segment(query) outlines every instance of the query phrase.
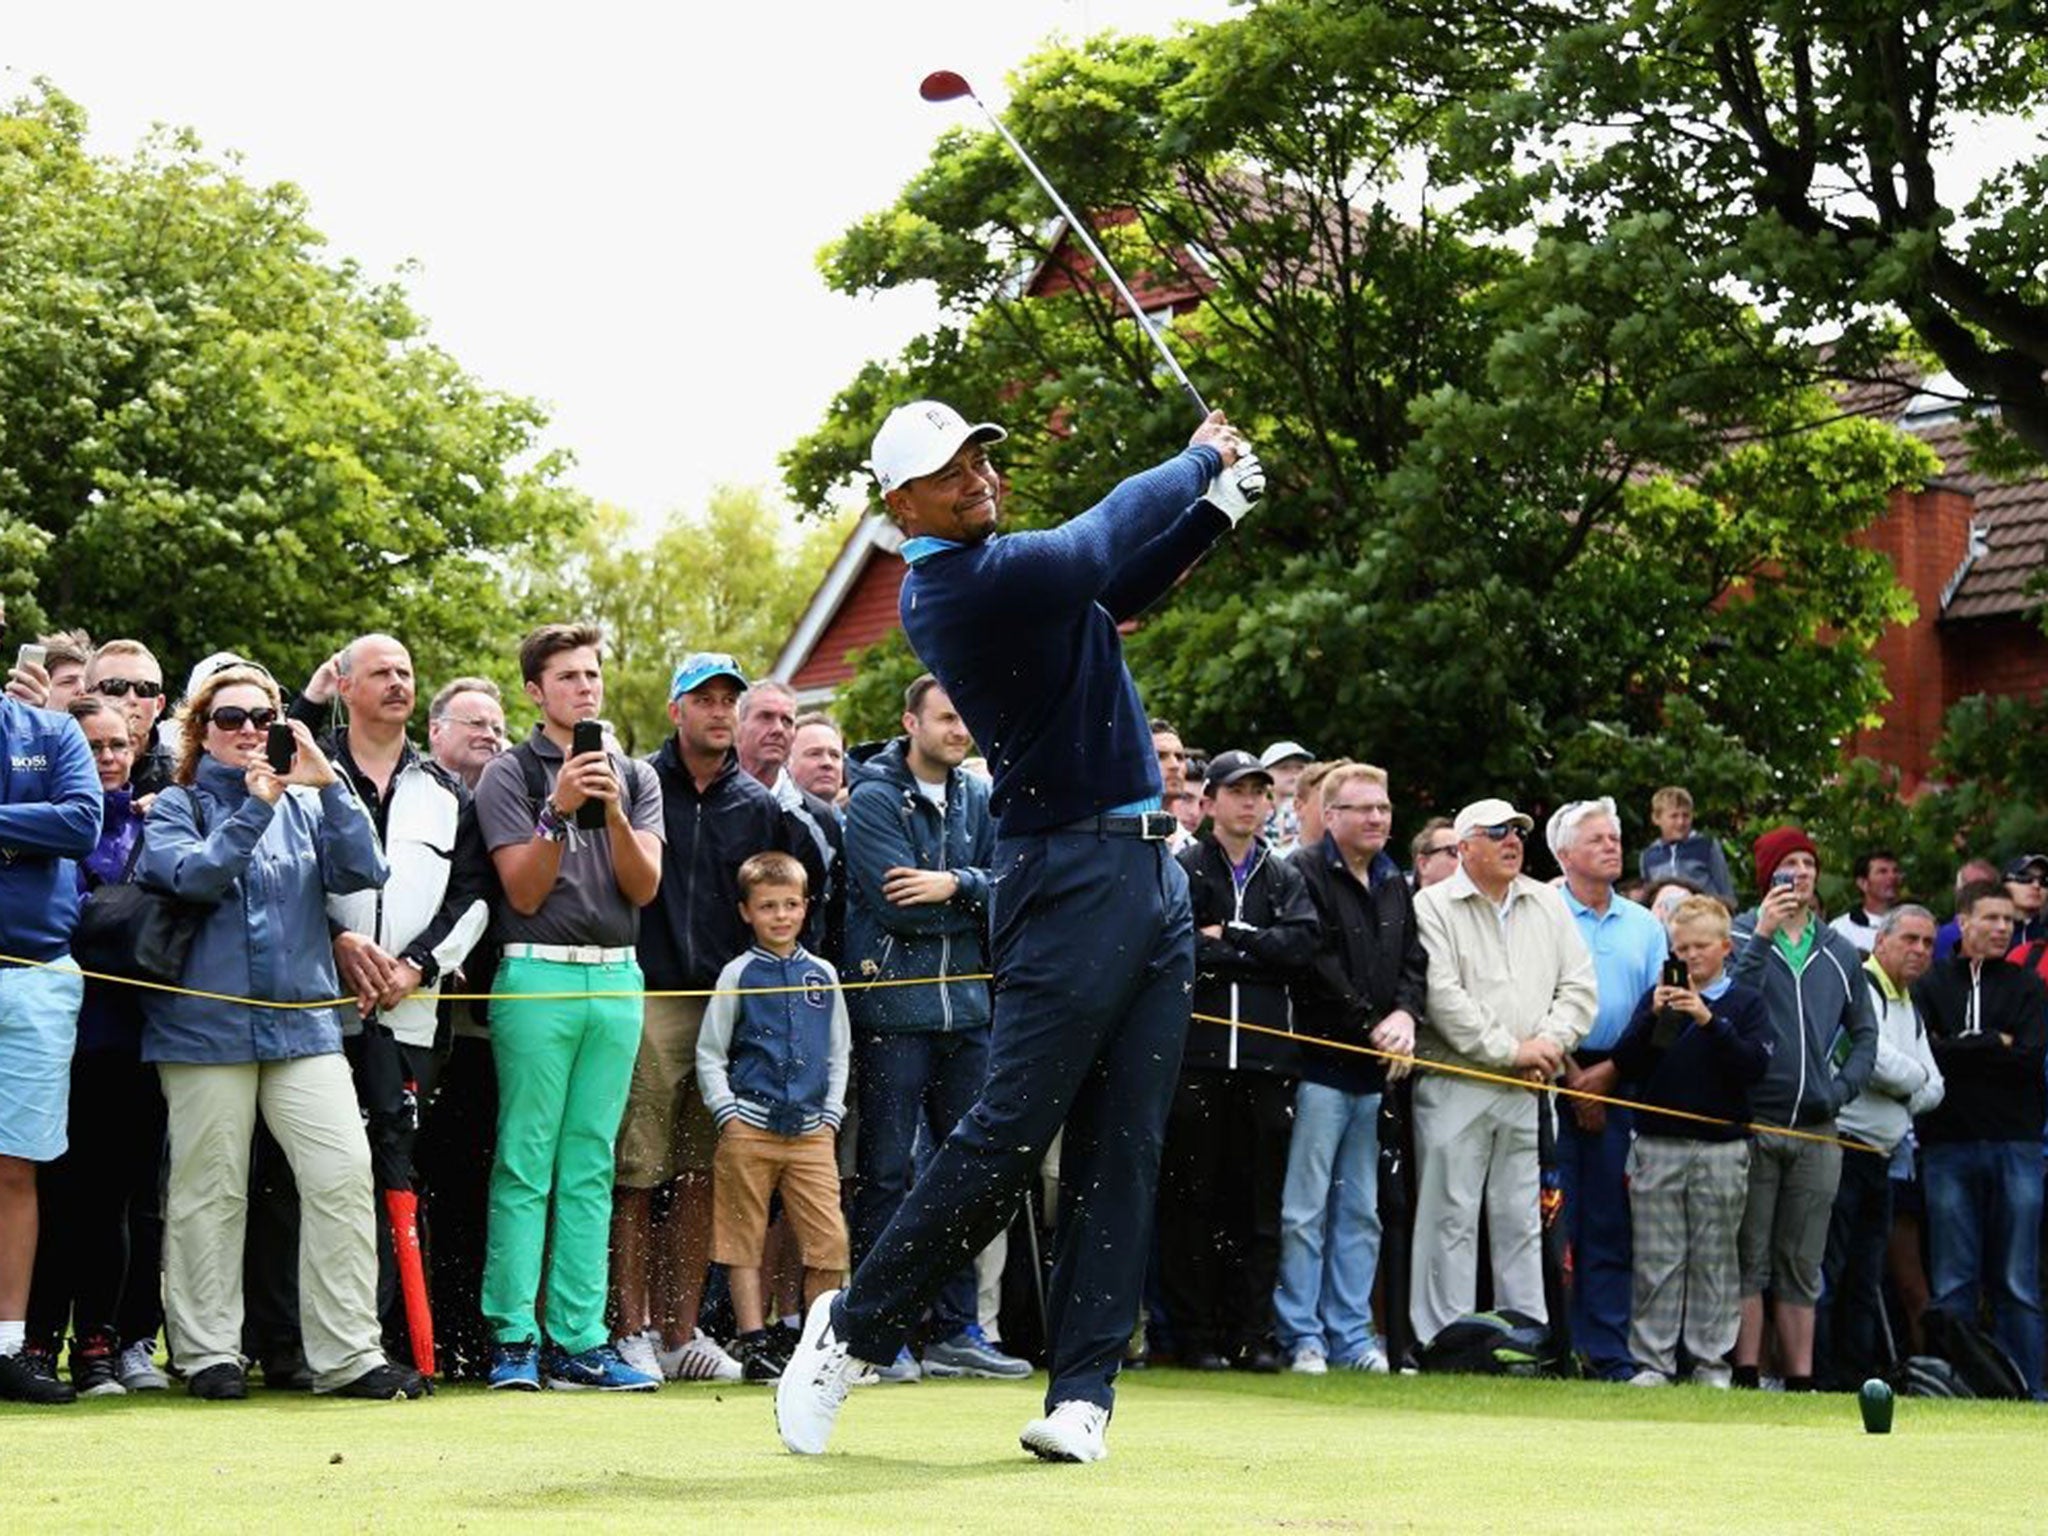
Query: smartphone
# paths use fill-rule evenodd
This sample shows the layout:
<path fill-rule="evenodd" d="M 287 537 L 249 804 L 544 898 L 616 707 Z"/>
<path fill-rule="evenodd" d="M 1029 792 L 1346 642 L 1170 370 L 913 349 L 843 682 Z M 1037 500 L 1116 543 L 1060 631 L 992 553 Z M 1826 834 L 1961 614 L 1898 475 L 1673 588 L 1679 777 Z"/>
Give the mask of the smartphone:
<path fill-rule="evenodd" d="M 1788 871 L 1778 871 L 1773 873 L 1770 883 L 1773 889 L 1793 886 L 1796 881 L 1796 876 Z"/>
<path fill-rule="evenodd" d="M 15 665 L 17 669 L 33 666 L 40 668 L 45 666 L 47 658 L 47 648 L 39 644 L 23 643 L 19 649 Z"/>
<path fill-rule="evenodd" d="M 1664 960 L 1662 972 L 1662 984 L 1667 987 L 1678 988 L 1690 988 L 1689 972 L 1685 962 L 1674 955 Z"/>
<path fill-rule="evenodd" d="M 604 749 L 601 722 L 594 718 L 577 721 L 572 728 L 572 756 L 579 756 Z M 602 801 L 587 799 L 575 812 L 575 824 L 581 830 L 600 830 L 605 826 L 606 809 Z"/>
<path fill-rule="evenodd" d="M 265 750 L 268 762 L 273 771 L 281 776 L 290 773 L 297 751 L 296 739 L 289 724 L 281 720 L 272 723 L 267 729 Z"/>

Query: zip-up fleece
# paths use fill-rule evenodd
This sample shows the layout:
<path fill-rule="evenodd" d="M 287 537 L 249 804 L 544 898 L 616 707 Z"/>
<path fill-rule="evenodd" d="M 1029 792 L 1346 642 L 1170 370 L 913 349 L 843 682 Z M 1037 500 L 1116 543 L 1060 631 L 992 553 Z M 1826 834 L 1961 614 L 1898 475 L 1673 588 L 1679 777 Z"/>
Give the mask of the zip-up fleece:
<path fill-rule="evenodd" d="M 739 913 L 738 868 L 749 856 L 766 851 L 793 852 L 787 821 L 771 793 L 741 769 L 734 751 L 701 796 L 673 735 L 649 759 L 662 788 L 665 833 L 662 876 L 655 901 L 642 910 L 637 954 L 650 990 L 698 989 L 710 986 L 722 967 L 748 947 L 751 935 Z"/>
<path fill-rule="evenodd" d="M 1253 840 L 1251 870 L 1241 889 L 1236 882 L 1228 855 L 1212 835 L 1205 835 L 1176 856 L 1187 876 L 1196 937 L 1196 978 L 1192 1012 L 1205 1016 L 1191 1023 L 1182 1060 L 1182 1068 L 1243 1070 L 1292 1075 L 1300 1070 L 1300 1051 L 1292 1041 L 1238 1028 L 1239 1021 L 1292 1032 L 1289 983 L 1314 961 L 1320 931 L 1316 910 L 1302 875 L 1260 839 Z M 1200 929 L 1220 925 L 1222 937 L 1208 938 Z"/>
<path fill-rule="evenodd" d="M 286 1003 L 335 998 L 339 992 L 325 907 L 326 895 L 374 889 L 389 875 L 369 817 L 342 778 L 319 790 L 288 788 L 273 807 L 247 793 L 244 773 L 209 756 L 200 759 L 195 784 L 161 791 L 147 819 L 137 878 L 142 884 L 212 906 L 198 929 L 181 981 L 190 989 Z M 145 1002 L 144 1061 L 219 1064 L 292 1059 L 341 1051 L 341 1025 L 335 1008 L 281 1009 L 152 991 Z M 206 832 L 199 831 L 194 801 L 203 801 Z"/>
<path fill-rule="evenodd" d="M 1876 1059 L 1878 1031 L 1872 990 L 1862 969 L 1863 955 L 1815 916 L 1815 947 L 1802 972 L 1795 972 L 1772 938 L 1756 934 L 1757 909 L 1739 915 L 1733 925 L 1734 954 L 1730 970 L 1733 980 L 1762 992 L 1776 1045 L 1767 1073 L 1750 1091 L 1751 1114 L 1758 1123 L 1785 1126 L 1813 1125 L 1832 1119 L 1869 1081 Z"/>
<path fill-rule="evenodd" d="M 1921 1116 L 1915 1124 L 1922 1142 L 2034 1140 L 2041 1136 L 2044 1118 L 2044 1034 L 2048 1034 L 2048 996 L 2033 972 L 1998 958 L 1974 963 L 1960 953 L 1935 963 L 1912 989 L 1927 1026 L 1933 1053 L 1947 1086 L 1940 1106 Z"/>
<path fill-rule="evenodd" d="M 851 1052 L 851 1034 L 844 1000 L 833 966 L 799 947 L 786 959 L 756 944 L 727 965 L 716 979 L 717 994 L 707 1006 L 697 1048 L 696 1068 L 703 1101 L 719 1126 L 736 1117 L 757 1128 L 791 1137 L 842 1124 Z"/>
<path fill-rule="evenodd" d="M 876 987 L 850 993 L 848 1004 L 854 1023 L 862 1029 L 900 1034 L 985 1028 L 992 1018 L 989 983 L 950 979 L 987 974 L 988 868 L 993 859 L 995 834 L 986 782 L 955 768 L 947 778 L 944 815 L 918 788 L 907 762 L 907 739 L 899 738 L 882 745 L 858 748 L 847 768 L 852 787 L 847 808 L 845 846 L 849 883 L 844 956 L 849 980 L 856 982 L 931 979 L 935 984 Z M 898 906 L 881 894 L 887 870 L 898 867 L 950 871 L 959 881 L 959 891 L 944 903 Z"/>

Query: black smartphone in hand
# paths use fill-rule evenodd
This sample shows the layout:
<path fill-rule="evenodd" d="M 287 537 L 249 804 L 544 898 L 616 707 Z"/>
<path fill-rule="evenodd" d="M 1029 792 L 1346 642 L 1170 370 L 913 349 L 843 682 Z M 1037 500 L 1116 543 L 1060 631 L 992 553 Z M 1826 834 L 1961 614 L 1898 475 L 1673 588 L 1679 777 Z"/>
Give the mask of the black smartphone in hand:
<path fill-rule="evenodd" d="M 572 757 L 603 750 L 603 736 L 601 723 L 593 718 L 576 721 L 572 729 Z M 583 830 L 602 830 L 606 820 L 606 809 L 603 802 L 595 799 L 586 799 L 577 809 L 574 815 L 575 826 Z"/>
<path fill-rule="evenodd" d="M 281 776 L 290 773 L 297 751 L 296 739 L 289 724 L 280 720 L 272 723 L 267 729 L 265 750 L 269 765 L 274 772 Z"/>
<path fill-rule="evenodd" d="M 1685 962 L 1675 956 L 1669 956 L 1663 963 L 1661 982 L 1664 986 L 1676 988 L 1690 988 L 1689 972 Z"/>

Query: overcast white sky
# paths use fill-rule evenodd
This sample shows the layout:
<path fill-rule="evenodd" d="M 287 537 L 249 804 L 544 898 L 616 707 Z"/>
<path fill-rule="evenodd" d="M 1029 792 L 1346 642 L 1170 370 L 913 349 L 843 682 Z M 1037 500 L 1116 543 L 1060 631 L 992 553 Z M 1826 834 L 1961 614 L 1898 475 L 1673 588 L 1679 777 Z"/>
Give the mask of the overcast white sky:
<path fill-rule="evenodd" d="M 548 402 L 554 443 L 576 453 L 575 484 L 644 516 L 699 506 L 714 483 L 776 483 L 775 455 L 817 422 L 832 395 L 868 357 L 891 355 L 931 320 L 930 300 L 906 294 L 869 304 L 830 293 L 816 273 L 815 254 L 861 213 L 885 206 L 925 160 L 933 137 L 974 109 L 923 104 L 915 86 L 931 68 L 960 70 L 994 103 L 1006 97 L 1002 78 L 1052 33 L 1169 32 L 1178 18 L 1221 19 L 1228 0 L 1024 0 L 1006 5 L 870 0 L 842 3 L 487 5 L 449 0 L 361 0 L 347 7 L 239 0 L 173 4 L 106 3 L 11 6 L 0 30 L 0 97 L 13 98 L 44 74 L 89 110 L 96 149 L 124 155 L 155 121 L 195 127 L 214 156 L 238 150 L 252 179 L 298 182 L 333 248 L 381 277 L 409 258 L 420 266 L 403 281 L 436 340 L 491 385 Z"/>

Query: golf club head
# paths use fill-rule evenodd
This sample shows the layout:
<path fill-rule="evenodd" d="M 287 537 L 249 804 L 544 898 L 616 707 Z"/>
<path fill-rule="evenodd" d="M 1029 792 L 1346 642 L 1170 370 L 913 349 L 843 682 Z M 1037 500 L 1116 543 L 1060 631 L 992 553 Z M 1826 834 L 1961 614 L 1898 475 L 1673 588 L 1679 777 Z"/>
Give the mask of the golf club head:
<path fill-rule="evenodd" d="M 925 101 L 934 103 L 950 101 L 973 96 L 972 88 L 963 76 L 950 70 L 939 70 L 927 74 L 920 83 L 919 94 Z"/>

